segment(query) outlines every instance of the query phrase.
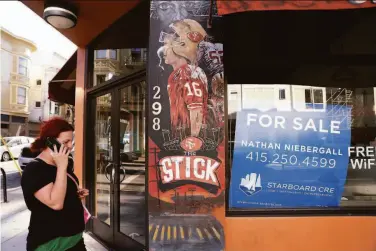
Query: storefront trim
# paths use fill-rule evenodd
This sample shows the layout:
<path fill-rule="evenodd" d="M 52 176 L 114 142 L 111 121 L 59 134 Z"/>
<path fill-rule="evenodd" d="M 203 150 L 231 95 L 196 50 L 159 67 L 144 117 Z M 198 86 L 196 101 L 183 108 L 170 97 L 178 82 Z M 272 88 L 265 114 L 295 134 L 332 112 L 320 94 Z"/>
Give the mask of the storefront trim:
<path fill-rule="evenodd" d="M 365 208 L 355 207 L 347 207 L 345 208 L 337 208 L 317 209 L 311 208 L 313 209 L 293 209 L 295 208 L 287 209 L 262 209 L 250 211 L 232 211 L 226 210 L 226 217 L 233 218 L 240 217 L 303 217 L 312 216 L 310 217 L 319 216 L 339 217 L 348 216 L 376 216 L 376 207 Z"/>

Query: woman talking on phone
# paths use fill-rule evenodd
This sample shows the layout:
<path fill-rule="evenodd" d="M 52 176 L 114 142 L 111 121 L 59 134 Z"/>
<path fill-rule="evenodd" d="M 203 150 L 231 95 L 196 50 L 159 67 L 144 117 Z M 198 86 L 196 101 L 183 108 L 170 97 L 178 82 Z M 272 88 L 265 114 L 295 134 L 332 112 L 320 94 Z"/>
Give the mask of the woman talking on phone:
<path fill-rule="evenodd" d="M 83 233 L 85 226 L 84 208 L 81 199 L 88 195 L 88 190 L 79 188 L 77 178 L 73 172 L 73 162 L 69 160 L 69 154 L 72 147 L 73 134 L 74 128 L 66 121 L 60 118 L 53 118 L 43 124 L 39 136 L 31 146 L 32 151 L 40 152 L 38 157 L 27 165 L 22 175 L 21 184 L 25 201 L 27 206 L 31 213 L 29 228 L 29 233 L 27 237 L 27 251 L 86 251 L 83 239 Z"/>

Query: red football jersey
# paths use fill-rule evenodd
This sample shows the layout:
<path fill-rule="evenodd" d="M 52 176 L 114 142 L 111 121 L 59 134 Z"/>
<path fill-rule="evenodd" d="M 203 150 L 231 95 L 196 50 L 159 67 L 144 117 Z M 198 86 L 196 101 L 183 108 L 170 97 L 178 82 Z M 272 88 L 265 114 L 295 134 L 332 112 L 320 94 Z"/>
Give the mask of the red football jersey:
<path fill-rule="evenodd" d="M 190 127 L 190 110 L 201 108 L 203 109 L 204 119 L 207 108 L 208 91 L 207 88 L 207 79 L 203 70 L 197 66 L 185 65 L 173 71 L 169 77 L 168 82 L 168 91 L 170 102 L 170 108 L 171 122 L 173 129 L 180 127 L 186 128 Z"/>

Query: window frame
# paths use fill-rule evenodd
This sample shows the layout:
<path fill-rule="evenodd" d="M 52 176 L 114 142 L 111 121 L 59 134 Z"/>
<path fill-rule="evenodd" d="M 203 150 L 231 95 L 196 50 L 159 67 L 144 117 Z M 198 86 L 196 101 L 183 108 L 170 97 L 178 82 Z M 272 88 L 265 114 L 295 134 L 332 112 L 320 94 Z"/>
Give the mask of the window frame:
<path fill-rule="evenodd" d="M 18 105 L 22 105 L 26 106 L 27 104 L 27 89 L 26 87 L 18 86 L 17 85 L 16 98 L 16 104 Z M 20 95 L 20 91 L 18 90 L 23 89 L 24 89 L 25 93 L 24 97 L 25 101 L 25 103 L 19 103 L 19 100 L 18 102 Z M 23 97 L 22 95 L 21 97 Z"/>
<path fill-rule="evenodd" d="M 18 66 L 17 70 L 18 74 L 24 76 L 28 77 L 29 75 L 28 59 L 24 57 L 20 56 L 18 58 Z M 21 68 L 23 67 L 25 68 L 26 74 L 21 73 L 20 68 Z M 25 65 L 24 65 L 20 62 L 24 61 L 25 63 Z"/>
<path fill-rule="evenodd" d="M 305 99 L 305 106 L 307 110 L 312 111 L 324 111 L 326 108 L 326 102 L 324 102 L 324 101 L 326 94 L 325 88 L 328 88 L 326 87 L 320 87 L 310 86 L 306 86 L 305 88 L 304 86 L 305 96 L 308 90 L 310 92 L 310 96 L 311 102 L 307 102 Z M 315 97 L 315 91 L 322 91 L 322 102 L 316 102 Z M 316 105 L 322 105 L 322 108 L 316 108 Z M 312 107 L 307 106 L 311 103 Z M 306 96 L 305 97 L 306 99 Z"/>
<path fill-rule="evenodd" d="M 230 158 L 231 152 L 229 134 L 229 116 L 228 112 L 229 98 L 228 86 L 232 85 L 227 83 L 226 85 L 224 98 L 225 106 L 225 151 L 225 183 L 226 187 L 225 192 L 225 217 L 291 217 L 311 217 L 320 216 L 324 217 L 357 216 L 376 216 L 376 206 L 366 206 L 368 207 L 360 206 L 333 207 L 321 208 L 320 207 L 314 208 L 253 208 L 232 210 L 229 206 L 231 176 L 232 172 L 230 165 Z M 243 90 L 242 84 L 232 84 L 235 85 L 241 85 L 240 89 Z M 314 87 L 311 89 L 318 89 L 321 87 Z M 302 87 L 312 87 L 310 86 L 299 86 Z M 259 84 L 251 84 L 255 86 Z M 327 88 L 331 86 L 329 86 L 322 87 Z M 280 85 L 286 85 L 285 83 Z M 326 109 L 325 105 L 324 109 Z"/>

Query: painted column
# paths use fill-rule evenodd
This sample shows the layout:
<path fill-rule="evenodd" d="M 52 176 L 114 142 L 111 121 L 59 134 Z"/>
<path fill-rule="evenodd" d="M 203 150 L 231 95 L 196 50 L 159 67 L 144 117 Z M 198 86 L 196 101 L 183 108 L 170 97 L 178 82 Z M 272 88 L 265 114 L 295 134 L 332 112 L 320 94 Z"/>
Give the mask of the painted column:
<path fill-rule="evenodd" d="M 83 184 L 84 162 L 84 150 L 85 118 L 85 89 L 87 56 L 87 52 L 85 48 L 78 48 L 77 53 L 76 83 L 75 98 L 75 152 L 74 157 L 75 173 L 79 180 L 81 185 Z"/>
<path fill-rule="evenodd" d="M 148 129 L 149 135 L 148 160 L 149 192 L 149 251 L 178 250 L 198 250 L 215 251 L 224 250 L 225 242 L 223 226 L 225 207 L 224 99 L 223 56 L 222 35 L 220 29 L 221 18 L 216 15 L 215 6 L 211 6 L 210 1 L 151 1 L 148 81 L 149 105 L 149 118 Z M 209 29 L 207 25 L 211 8 L 213 11 L 212 28 Z"/>

